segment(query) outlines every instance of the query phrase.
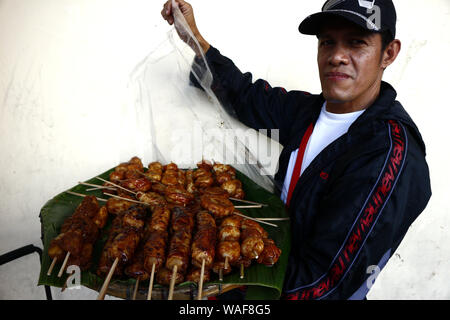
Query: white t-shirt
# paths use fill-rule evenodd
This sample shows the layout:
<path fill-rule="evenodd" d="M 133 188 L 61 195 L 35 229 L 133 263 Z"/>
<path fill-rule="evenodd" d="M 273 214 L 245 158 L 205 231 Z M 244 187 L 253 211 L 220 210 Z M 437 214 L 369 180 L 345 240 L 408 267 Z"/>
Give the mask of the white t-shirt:
<path fill-rule="evenodd" d="M 365 110 L 342 114 L 337 114 L 326 111 L 326 103 L 324 103 L 318 119 L 315 125 L 311 136 L 307 144 L 305 151 L 300 176 L 319 153 L 331 143 L 341 136 L 346 133 L 351 125 Z M 291 154 L 287 171 L 282 190 L 281 197 L 282 201 L 286 203 L 289 188 L 299 149 L 295 149 Z"/>

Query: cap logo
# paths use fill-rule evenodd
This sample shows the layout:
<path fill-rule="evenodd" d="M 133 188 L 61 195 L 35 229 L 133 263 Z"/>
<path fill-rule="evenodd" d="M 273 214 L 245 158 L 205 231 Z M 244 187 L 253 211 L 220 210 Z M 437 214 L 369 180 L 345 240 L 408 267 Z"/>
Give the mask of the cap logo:
<path fill-rule="evenodd" d="M 322 10 L 322 11 L 326 11 L 333 8 L 334 7 L 338 4 L 347 0 L 331 0 L 327 2 L 324 6 Z"/>
<path fill-rule="evenodd" d="M 363 0 L 358 0 L 360 6 L 370 10 L 371 9 L 373 8 L 375 4 L 375 0 L 371 1 Z"/>

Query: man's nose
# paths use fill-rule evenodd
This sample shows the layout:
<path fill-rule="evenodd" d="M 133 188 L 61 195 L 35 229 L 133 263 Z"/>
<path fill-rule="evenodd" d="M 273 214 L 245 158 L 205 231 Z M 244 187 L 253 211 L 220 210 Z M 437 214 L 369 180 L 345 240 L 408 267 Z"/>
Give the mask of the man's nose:
<path fill-rule="evenodd" d="M 334 66 L 338 66 L 342 64 L 346 65 L 348 64 L 350 60 L 348 52 L 344 46 L 340 45 L 336 45 L 332 51 L 330 53 L 329 59 L 329 63 Z"/>

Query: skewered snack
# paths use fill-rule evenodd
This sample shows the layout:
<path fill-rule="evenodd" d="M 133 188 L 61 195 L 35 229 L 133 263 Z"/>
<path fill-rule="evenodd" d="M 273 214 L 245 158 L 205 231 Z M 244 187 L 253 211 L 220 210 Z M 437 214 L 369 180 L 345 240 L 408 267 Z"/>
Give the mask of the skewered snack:
<path fill-rule="evenodd" d="M 121 180 L 119 184 L 123 187 L 129 190 L 136 192 L 146 192 L 150 190 L 151 188 L 151 182 L 147 179 L 143 177 L 140 176 L 136 178 L 131 178 L 123 180 Z"/>
<path fill-rule="evenodd" d="M 242 217 L 236 215 L 232 215 L 227 217 L 222 220 L 219 231 L 218 236 L 218 240 L 221 241 L 239 241 L 241 232 L 240 233 L 241 223 L 243 219 Z"/>
<path fill-rule="evenodd" d="M 188 271 L 187 275 L 186 276 L 186 281 L 191 281 L 196 283 L 200 283 L 201 279 L 201 268 L 193 267 L 191 267 Z M 210 270 L 206 269 L 205 268 L 203 275 L 203 282 L 207 282 L 210 281 L 211 277 L 211 273 Z"/>
<path fill-rule="evenodd" d="M 185 184 L 185 175 L 183 171 L 178 169 L 177 165 L 173 163 L 171 163 L 163 167 L 164 171 L 162 176 L 161 183 L 162 183 L 167 186 L 174 186 L 179 185 L 184 186 Z"/>
<path fill-rule="evenodd" d="M 55 259 L 55 257 L 57 261 L 62 261 L 64 258 L 67 252 L 71 252 L 73 256 L 74 255 L 78 255 L 81 251 L 83 241 L 81 231 L 77 230 L 68 230 L 65 232 L 60 234 L 55 238 L 51 241 L 50 246 L 48 252 L 50 258 Z"/>
<path fill-rule="evenodd" d="M 145 257 L 146 253 L 145 246 L 147 241 L 151 234 L 151 222 L 152 218 L 151 216 L 146 219 L 144 230 L 144 235 L 142 240 L 141 240 L 137 249 L 130 264 L 125 267 L 125 274 L 130 277 L 135 278 L 136 280 L 135 288 L 133 294 L 133 299 L 135 301 L 140 282 L 146 280 L 151 277 L 151 274 L 146 270 L 145 265 Z"/>
<path fill-rule="evenodd" d="M 213 165 L 210 162 L 206 160 L 202 160 L 202 161 L 197 163 L 197 167 L 200 168 L 207 170 L 205 171 L 210 171 L 210 173 L 213 169 Z"/>
<path fill-rule="evenodd" d="M 241 232 L 240 233 L 241 223 L 243 218 L 237 215 L 233 215 L 223 219 L 218 233 L 218 241 L 230 241 L 237 242 L 240 240 L 240 236 Z M 247 259 L 246 262 L 239 248 L 239 257 L 230 261 L 231 265 L 240 266 L 241 270 L 240 271 L 242 279 L 243 277 L 243 272 L 244 272 L 243 268 L 247 268 L 251 264 L 251 260 Z"/>
<path fill-rule="evenodd" d="M 221 276 L 226 275 L 232 272 L 232 269 L 230 264 L 229 263 L 225 263 L 225 260 L 217 260 L 213 263 L 212 270 L 213 272 L 217 274 L 219 274 L 219 280 L 223 280 Z"/>
<path fill-rule="evenodd" d="M 201 202 L 201 206 L 205 209 L 209 211 L 217 218 L 222 218 L 231 215 L 234 211 L 234 206 L 232 202 L 227 199 L 221 196 L 211 195 L 202 195 L 200 198 Z"/>
<path fill-rule="evenodd" d="M 195 187 L 200 189 L 202 188 L 206 188 L 212 186 L 214 183 L 214 178 L 212 172 L 208 170 L 203 167 L 199 168 L 193 172 L 194 185 Z"/>
<path fill-rule="evenodd" d="M 266 230 L 257 222 L 253 220 L 247 219 L 244 218 L 241 222 L 241 227 L 242 231 L 246 230 L 247 229 L 253 229 L 259 233 L 263 239 L 268 237 L 268 234 Z"/>
<path fill-rule="evenodd" d="M 121 173 L 123 172 L 117 171 L 112 171 L 109 176 L 109 180 L 112 182 L 120 182 L 125 176 L 125 172 Z"/>
<path fill-rule="evenodd" d="M 138 173 L 137 175 L 136 171 L 143 172 L 143 165 L 141 160 L 137 157 L 132 157 L 128 162 L 122 163 L 115 167 L 115 171 L 110 174 L 110 181 L 114 182 L 118 182 L 125 179 L 130 178 L 138 178 Z"/>
<path fill-rule="evenodd" d="M 148 171 L 144 173 L 145 176 L 149 178 L 152 182 L 160 182 L 162 178 L 163 171 L 163 167 L 161 163 L 157 162 L 153 162 L 148 165 Z"/>
<path fill-rule="evenodd" d="M 169 250 L 165 266 L 167 269 L 172 270 L 176 267 L 178 272 L 184 274 L 186 271 L 189 263 L 190 251 L 190 243 L 192 236 L 192 232 L 194 221 L 192 214 L 190 212 L 186 211 L 179 207 L 174 207 L 172 215 L 172 233 Z"/>
<path fill-rule="evenodd" d="M 194 183 L 194 177 L 193 175 L 194 171 L 192 170 L 187 170 L 186 173 L 186 191 L 192 194 L 194 194 L 197 192 L 197 188 Z"/>
<path fill-rule="evenodd" d="M 224 189 L 228 193 L 230 197 L 233 197 L 238 199 L 242 199 L 246 196 L 242 188 L 242 184 L 240 180 L 234 179 L 230 180 L 228 180 L 221 184 L 222 189 Z"/>
<path fill-rule="evenodd" d="M 216 224 L 214 218 L 206 211 L 201 211 L 196 214 L 197 222 L 197 230 L 194 237 L 192 245 L 192 257 L 191 261 L 194 266 L 201 269 L 203 261 L 205 261 L 205 269 L 210 269 L 214 261 L 215 252 L 216 236 Z"/>
<path fill-rule="evenodd" d="M 241 254 L 241 256 L 233 263 L 231 264 L 234 266 L 238 266 L 242 268 L 247 268 L 251 265 L 252 261 L 252 260 L 245 257 Z"/>
<path fill-rule="evenodd" d="M 213 171 L 215 172 L 216 176 L 217 174 L 226 173 L 230 174 L 233 179 L 236 175 L 236 171 L 232 166 L 224 164 L 219 163 L 215 163 L 212 167 L 213 167 Z"/>
<path fill-rule="evenodd" d="M 165 206 L 167 203 L 165 197 L 155 192 L 148 192 L 146 193 L 142 192 L 138 192 L 136 196 L 137 200 L 149 204 L 152 208 L 155 207 Z"/>
<path fill-rule="evenodd" d="M 142 265 L 139 265 L 139 268 L 142 267 L 146 275 L 150 277 L 149 289 L 148 294 L 148 299 L 151 299 L 155 271 L 157 273 L 164 263 L 165 259 L 166 246 L 168 237 L 168 231 L 167 233 L 170 217 L 170 210 L 165 206 L 154 205 L 152 208 L 153 213 L 147 221 L 146 228 L 145 237 L 141 244 L 141 257 Z M 138 281 L 136 284 L 135 293 L 137 289 Z M 149 277 L 145 277 L 146 280 Z"/>
<path fill-rule="evenodd" d="M 264 247 L 264 243 L 263 239 L 259 233 L 256 230 L 252 229 L 247 229 L 242 231 L 242 252 L 244 256 L 250 259 L 257 259 L 259 255 L 263 251 Z"/>
<path fill-rule="evenodd" d="M 197 164 L 198 170 L 180 170 L 174 162 L 164 166 L 158 162 L 151 162 L 145 174 L 139 158 L 133 158 L 127 163 L 120 164 L 110 177 L 117 185 L 132 191 L 124 191 L 119 187 L 113 192 L 125 199 L 110 198 L 101 209 L 97 217 L 86 222 L 78 222 L 77 230 L 69 228 L 72 224 L 68 221 L 61 229 L 67 232 L 66 247 L 73 246 L 74 257 L 80 265 L 85 265 L 92 253 L 93 245 L 85 239 L 96 239 L 97 235 L 89 230 L 96 230 L 103 227 L 108 213 L 116 216 L 109 231 L 108 239 L 103 249 L 97 271 L 99 275 L 126 275 L 137 279 L 137 287 L 140 280 L 150 279 L 150 284 L 156 272 L 156 280 L 162 285 L 170 284 L 173 295 L 173 284 L 186 280 L 199 283 L 199 297 L 201 298 L 201 283 L 210 280 L 211 271 L 219 273 L 219 277 L 232 272 L 232 266 L 249 267 L 253 259 L 262 264 L 273 265 L 277 261 L 281 253 L 272 240 L 267 238 L 267 233 L 257 222 L 232 214 L 237 211 L 228 198 L 238 197 L 243 185 L 236 177 L 236 172 L 231 166 L 219 164 L 212 165 L 204 161 Z M 150 205 L 152 215 L 144 226 L 145 209 L 126 199 L 142 202 Z M 59 259 L 64 258 L 64 254 L 54 250 Z M 151 298 L 151 285 L 148 291 Z M 220 222 L 220 228 L 215 227 Z"/>
<path fill-rule="evenodd" d="M 116 216 L 111 227 L 108 239 L 103 249 L 97 272 L 100 275 L 108 272 L 113 264 L 114 260 L 118 259 L 117 266 L 113 273 L 119 275 L 123 273 L 123 267 L 132 259 L 134 254 L 143 235 L 144 227 L 144 221 L 146 213 L 145 209 L 140 206 L 134 206 Z"/>
<path fill-rule="evenodd" d="M 189 280 L 197 282 L 199 285 L 197 298 L 201 301 L 203 286 L 203 282 L 209 280 L 210 273 L 209 271 L 212 267 L 215 255 L 216 235 L 217 230 L 214 218 L 206 211 L 199 211 L 196 216 L 197 228 L 192 245 L 192 256 L 191 260 L 192 266 L 187 278 Z"/>
<path fill-rule="evenodd" d="M 226 240 L 224 241 L 220 241 L 217 246 L 217 252 L 218 256 L 224 259 L 225 264 L 229 263 L 232 264 L 236 262 L 239 259 L 240 255 L 240 250 L 241 250 L 240 246 L 239 241 L 232 241 Z"/>
<path fill-rule="evenodd" d="M 118 214 L 127 210 L 131 207 L 135 205 L 133 202 L 112 197 L 107 200 L 106 204 L 106 208 L 109 214 L 117 215 Z M 121 197 L 126 198 L 133 200 L 134 199 L 130 196 L 122 193 Z"/>
<path fill-rule="evenodd" d="M 221 187 L 215 186 L 217 187 L 211 187 L 203 189 L 202 190 L 202 194 L 204 195 L 215 196 L 219 196 L 224 198 L 228 198 L 229 196 L 228 192 L 227 192 L 223 189 Z"/>
<path fill-rule="evenodd" d="M 155 231 L 163 232 L 167 232 L 170 220 L 170 217 L 171 213 L 168 207 L 166 206 L 162 206 L 160 207 L 156 207 L 153 211 L 151 223 L 150 228 L 150 232 L 157 232 Z"/>
<path fill-rule="evenodd" d="M 126 275 L 127 275 L 138 280 L 143 281 L 148 279 L 150 275 L 149 274 L 144 267 L 144 253 L 143 246 L 144 245 L 140 244 L 130 264 L 126 266 L 124 271 Z"/>
<path fill-rule="evenodd" d="M 168 186 L 165 191 L 165 197 L 167 201 L 173 204 L 184 206 L 188 205 L 193 199 L 194 201 L 194 196 L 190 193 L 185 190 L 182 186 Z"/>
<path fill-rule="evenodd" d="M 221 185 L 226 182 L 229 181 L 233 180 L 233 178 L 230 173 L 226 172 L 222 172 L 220 173 L 216 173 L 216 178 L 217 182 Z"/>
<path fill-rule="evenodd" d="M 192 236 L 192 232 L 194 224 L 194 217 L 196 207 L 194 206 L 188 208 L 174 207 L 172 214 L 172 232 L 169 249 L 165 265 L 167 269 L 172 270 L 168 299 L 171 300 L 173 296 L 173 292 L 177 277 L 177 273 L 184 275 L 186 272 L 188 267 L 190 254 L 190 243 Z"/>
<path fill-rule="evenodd" d="M 149 229 L 149 233 L 148 237 L 145 242 L 144 249 L 144 267 L 148 272 L 152 272 L 153 266 L 155 266 L 153 272 L 157 272 L 163 265 L 165 260 L 168 235 L 168 229 L 170 218 L 170 210 L 166 207 L 158 207 L 154 209 L 151 219 L 151 223 Z"/>
<path fill-rule="evenodd" d="M 122 223 L 120 215 L 118 215 L 113 219 L 112 224 L 108 232 L 108 237 L 103 250 L 101 254 L 97 269 L 97 274 L 100 276 L 108 273 L 112 265 L 109 258 L 107 253 L 109 253 L 105 249 L 111 246 L 116 236 L 120 233 L 121 229 L 121 225 Z M 116 269 L 114 273 L 119 274 L 119 270 Z"/>
<path fill-rule="evenodd" d="M 154 265 L 155 270 L 152 272 L 157 272 L 164 264 L 165 259 L 166 247 L 168 237 L 168 233 L 163 231 L 153 231 L 149 236 L 145 243 L 144 250 L 144 267 L 147 271 L 151 273 Z"/>
<path fill-rule="evenodd" d="M 236 177 L 236 171 L 232 166 L 218 163 L 213 164 L 213 170 L 215 173 L 217 182 L 221 185 L 221 188 L 228 192 L 229 196 L 237 199 L 244 199 L 245 193 L 242 188 L 242 184 Z"/>
<path fill-rule="evenodd" d="M 153 180 L 152 185 L 150 190 L 153 192 L 157 193 L 161 195 L 164 195 L 166 190 L 167 186 L 160 182 L 156 182 L 154 181 Z"/>
<path fill-rule="evenodd" d="M 200 175 L 195 178 L 194 186 L 198 188 L 205 188 L 209 187 L 214 184 L 214 179 L 212 175 L 213 174 L 202 174 L 204 175 Z M 201 170 L 203 169 L 199 169 L 196 171 Z"/>
<path fill-rule="evenodd" d="M 172 162 L 168 164 L 164 166 L 163 165 L 163 170 L 166 171 L 177 171 L 179 169 L 177 165 L 174 163 Z"/>
<path fill-rule="evenodd" d="M 274 241 L 271 239 L 265 238 L 263 239 L 264 243 L 264 248 L 257 260 L 258 263 L 270 266 L 274 265 L 278 260 L 280 256 L 282 251 L 276 246 Z"/>
<path fill-rule="evenodd" d="M 219 279 L 222 280 L 223 274 L 227 274 L 232 271 L 230 265 L 236 263 L 239 258 L 240 258 L 241 252 L 239 241 L 240 237 L 240 227 L 242 218 L 238 216 L 229 216 L 224 218 L 221 222 L 217 236 L 218 238 L 217 249 L 217 257 L 213 267 L 213 271 L 219 274 Z"/>
<path fill-rule="evenodd" d="M 162 173 L 163 169 L 163 165 L 159 162 L 152 162 L 148 164 L 149 171 L 159 171 L 157 172 L 161 171 Z"/>
<path fill-rule="evenodd" d="M 98 237 L 99 231 L 106 223 L 108 217 L 108 213 L 105 207 L 100 208 L 97 199 L 92 196 L 86 196 L 74 212 L 73 215 L 65 220 L 61 228 L 60 233 L 56 238 L 51 241 L 48 253 L 50 257 L 56 262 L 61 261 L 65 258 L 65 263 L 72 265 L 78 265 L 83 271 L 89 268 L 91 261 L 93 246 Z"/>
<path fill-rule="evenodd" d="M 164 285 L 170 285 L 172 280 L 173 274 L 172 270 L 166 269 L 168 268 L 162 267 L 156 275 L 156 279 L 159 284 Z M 183 282 L 184 280 L 184 276 L 181 272 L 176 272 L 175 275 L 175 280 L 174 284 L 178 284 Z"/>
<path fill-rule="evenodd" d="M 248 219 L 244 219 L 241 224 L 241 249 L 243 256 L 249 259 L 257 259 L 262 252 L 264 248 L 264 243 L 263 238 L 267 238 L 267 232 L 256 222 Z"/>

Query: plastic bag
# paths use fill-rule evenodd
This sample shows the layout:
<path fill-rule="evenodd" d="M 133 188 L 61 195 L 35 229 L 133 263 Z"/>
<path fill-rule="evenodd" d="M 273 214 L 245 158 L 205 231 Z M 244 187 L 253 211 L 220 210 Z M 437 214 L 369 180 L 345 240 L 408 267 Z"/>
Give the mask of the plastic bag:
<path fill-rule="evenodd" d="M 225 110 L 211 89 L 213 77 L 205 57 L 175 1 L 173 6 L 175 26 L 168 34 L 166 39 L 136 67 L 131 76 L 131 85 L 137 125 L 145 136 L 141 138 L 140 152 L 147 161 L 173 162 L 184 168 L 192 168 L 200 161 L 205 160 L 222 163 L 231 164 L 267 190 L 273 191 L 275 186 L 273 176 L 276 172 L 280 146 L 276 140 L 277 132 L 271 132 L 272 140 L 266 136 L 267 132 L 258 132 L 245 126 L 237 120 L 231 110 Z M 189 81 L 190 73 L 194 76 L 204 90 L 197 89 Z M 186 39 L 186 43 L 181 40 L 179 34 Z M 196 58 L 194 50 L 199 53 Z"/>

